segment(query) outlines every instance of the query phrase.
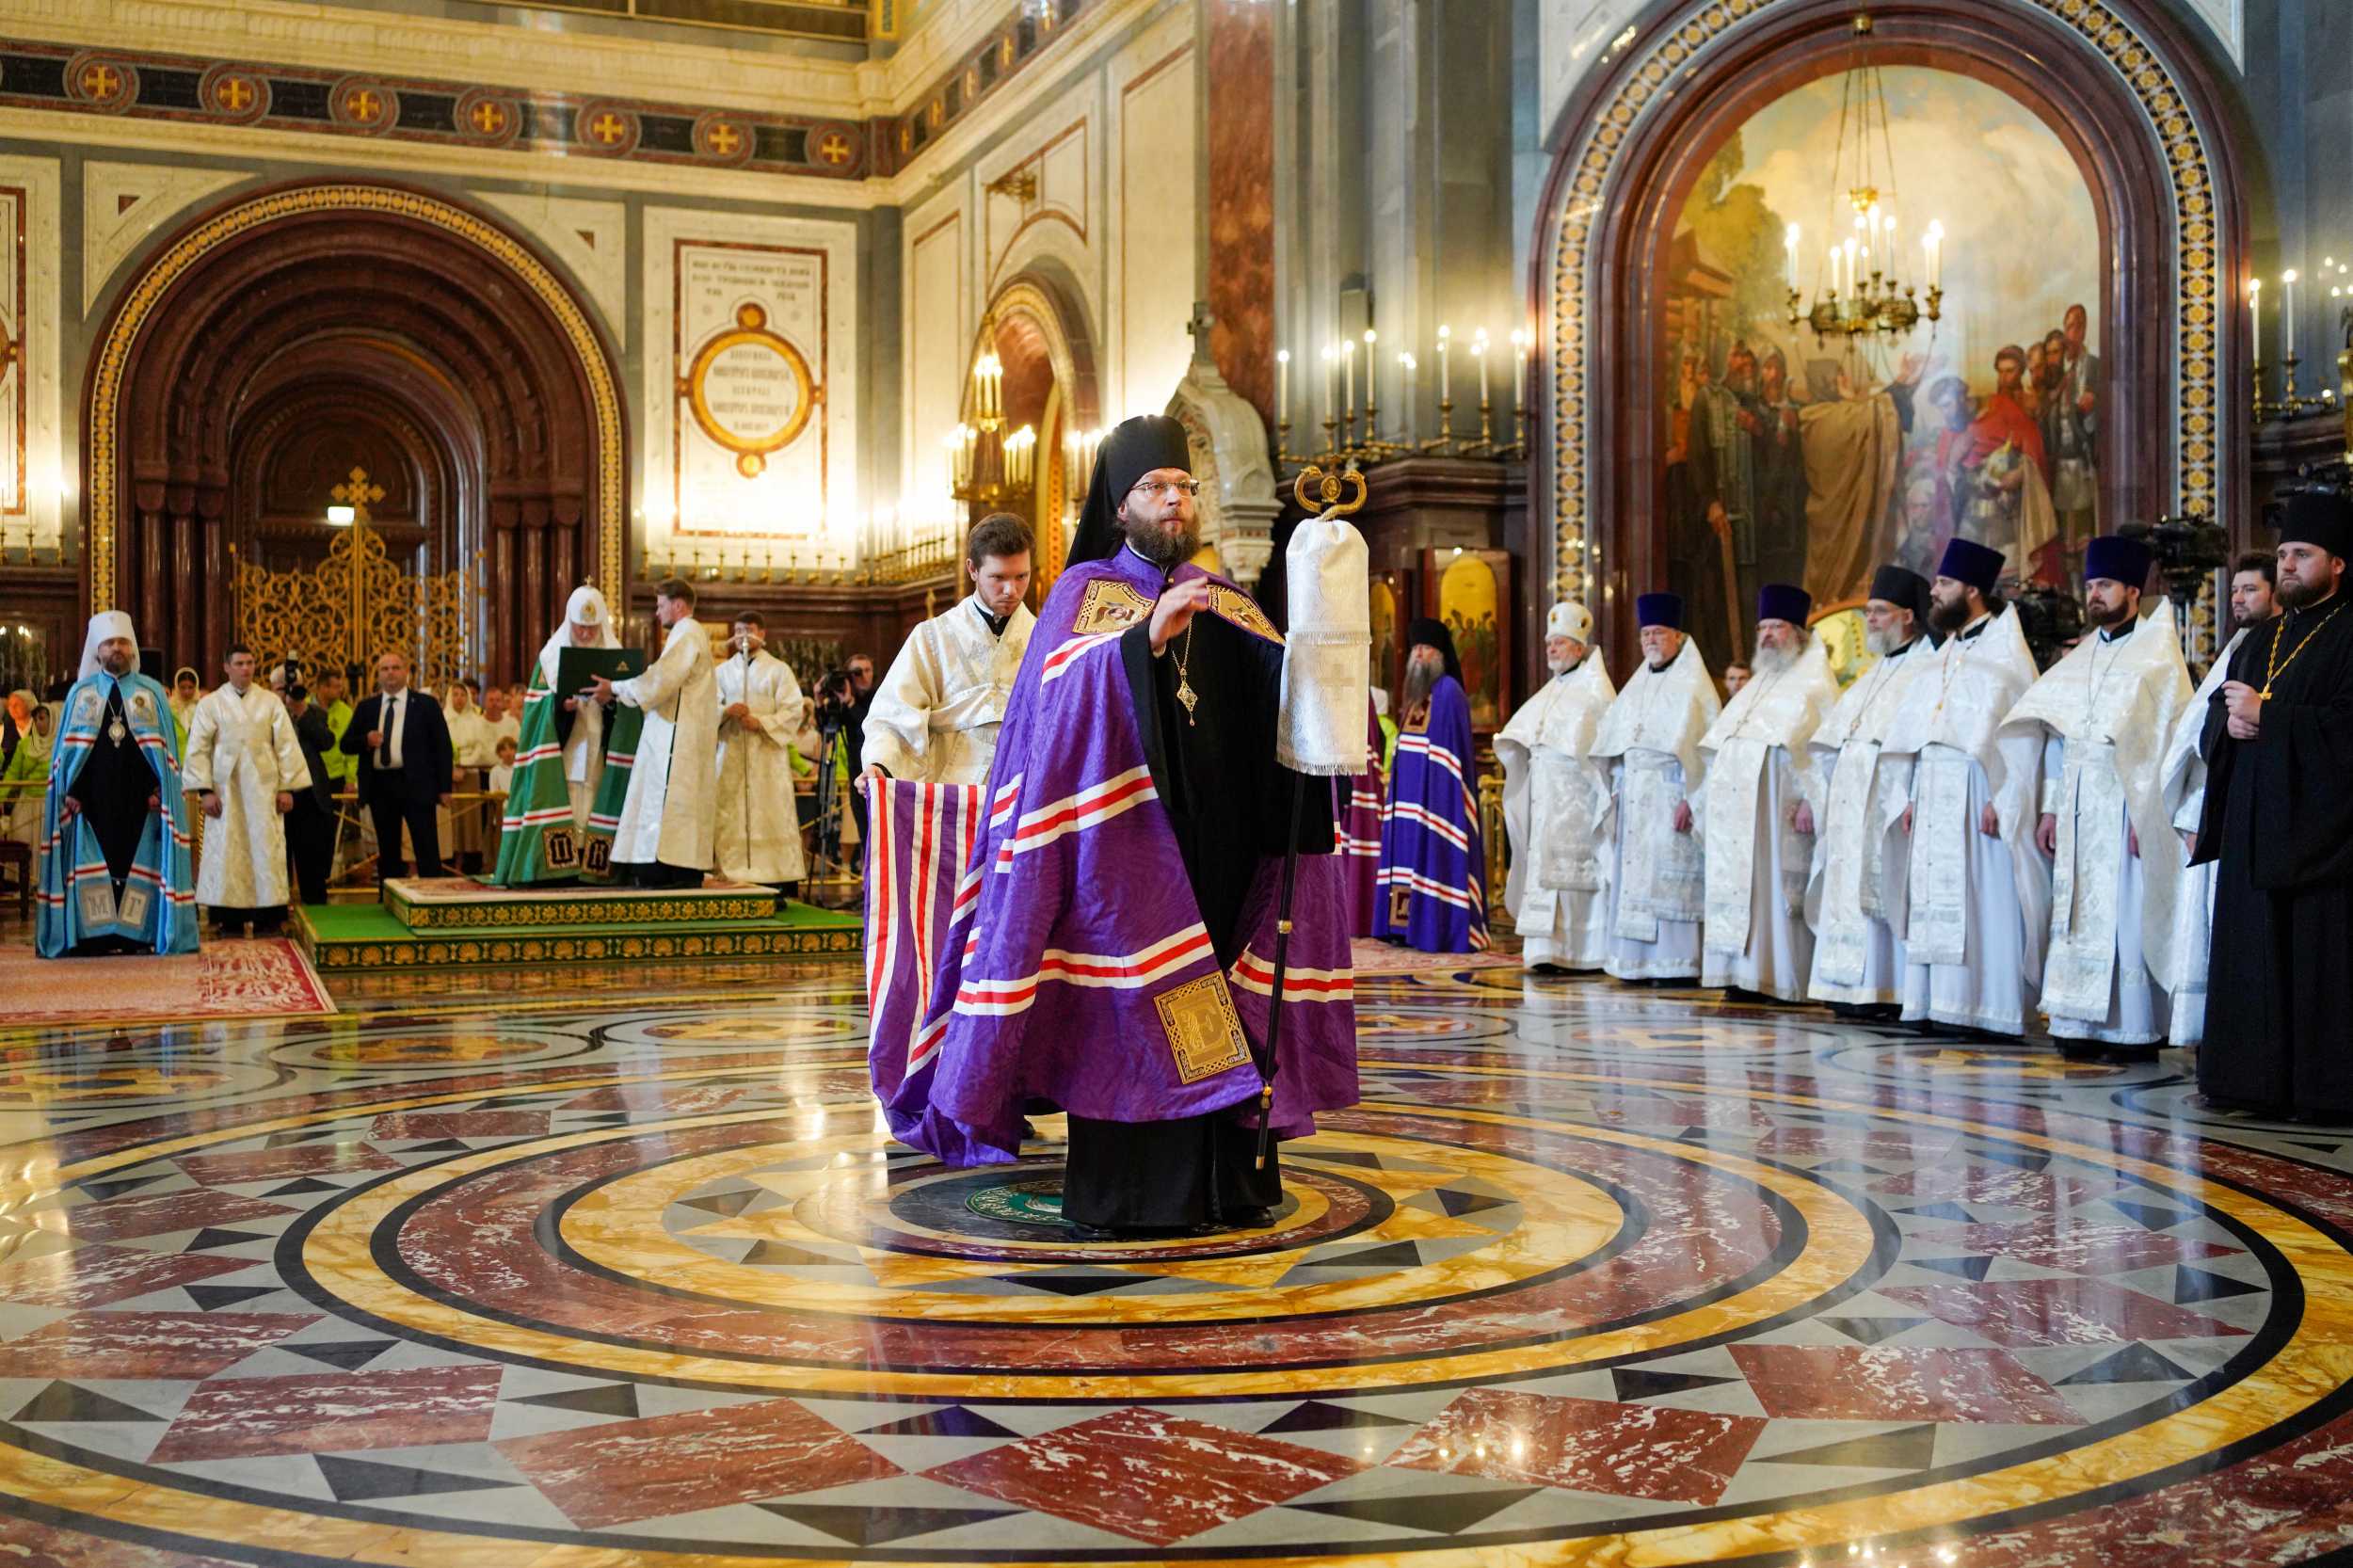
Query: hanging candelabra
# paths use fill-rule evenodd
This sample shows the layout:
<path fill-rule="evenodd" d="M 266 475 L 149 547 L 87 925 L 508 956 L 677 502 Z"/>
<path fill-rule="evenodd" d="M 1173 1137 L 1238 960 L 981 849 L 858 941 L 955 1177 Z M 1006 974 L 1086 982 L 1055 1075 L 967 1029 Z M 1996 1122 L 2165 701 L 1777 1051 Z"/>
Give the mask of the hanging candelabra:
<path fill-rule="evenodd" d="M 999 355 L 992 351 L 982 354 L 974 363 L 969 399 L 971 423 L 959 424 L 948 439 L 953 498 L 968 506 L 1026 510 L 1036 482 L 1036 433 L 1030 424 L 1006 432 L 1002 398 L 1003 366 Z M 993 339 L 993 331 L 984 329 L 984 338 Z"/>
<path fill-rule="evenodd" d="M 1903 240 L 1897 199 L 1897 179 L 1885 90 L 1879 68 L 1865 55 L 1873 26 L 1867 13 L 1853 19 L 1854 53 L 1844 80 L 1841 116 L 1830 175 L 1832 218 L 1810 308 L 1798 285 L 1803 233 L 1794 222 L 1784 232 L 1789 326 L 1808 326 L 1819 340 L 1842 336 L 1850 342 L 1908 334 L 1923 320 L 1940 321 L 1945 233 L 1941 222 L 1931 222 L 1921 235 L 1921 269 L 1914 280 L 1902 275 Z"/>

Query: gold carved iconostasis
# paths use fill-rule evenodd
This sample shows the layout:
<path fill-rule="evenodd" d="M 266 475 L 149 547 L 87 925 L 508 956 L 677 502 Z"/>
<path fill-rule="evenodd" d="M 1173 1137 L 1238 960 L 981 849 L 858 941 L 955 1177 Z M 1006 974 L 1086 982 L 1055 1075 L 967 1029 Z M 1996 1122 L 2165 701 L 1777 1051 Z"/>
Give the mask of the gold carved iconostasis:
<path fill-rule="evenodd" d="M 1942 317 L 1896 341 L 1825 340 L 1787 319 L 1793 248 L 1797 288 L 1810 300 L 1834 268 L 1833 220 L 1850 215 L 1824 200 L 1842 123 L 1843 76 L 1818 77 L 1761 105 L 1713 150 L 1682 206 L 1668 251 L 1658 377 L 1667 387 L 1660 480 L 1671 583 L 1713 668 L 1747 656 L 1761 583 L 1802 584 L 1823 616 L 1859 605 L 1876 566 L 1891 560 L 1931 576 L 1948 540 L 1961 536 L 2003 552 L 2015 579 L 2073 584 L 2085 542 L 2101 530 L 2097 479 L 2103 404 L 2101 235 L 2089 188 L 2066 146 L 2033 112 L 1995 86 L 1952 71 L 1894 65 L 1882 70 L 1895 166 L 1909 176 L 1893 245 L 1911 277 L 1920 275 L 1929 224 L 1942 226 Z"/>

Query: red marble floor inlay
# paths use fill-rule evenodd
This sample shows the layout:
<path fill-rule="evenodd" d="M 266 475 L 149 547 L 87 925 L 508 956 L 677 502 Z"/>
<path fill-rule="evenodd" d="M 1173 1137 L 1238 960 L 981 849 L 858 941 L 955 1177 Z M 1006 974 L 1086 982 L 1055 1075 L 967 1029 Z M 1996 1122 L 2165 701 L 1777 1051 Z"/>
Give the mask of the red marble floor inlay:
<path fill-rule="evenodd" d="M 24 1304 L 57 1307 L 89 1307 L 197 1282 L 216 1275 L 253 1268 L 253 1261 L 209 1253 L 173 1254 L 88 1243 L 64 1251 L 0 1265 L 0 1298 Z"/>
<path fill-rule="evenodd" d="M 181 1157 L 176 1162 L 190 1178 L 207 1186 L 283 1180 L 333 1174 L 401 1170 L 400 1162 L 365 1144 L 324 1142 L 272 1149 L 235 1151 Z"/>
<path fill-rule="evenodd" d="M 1477 1389 L 1465 1394 L 1389 1458 L 1394 1466 L 1527 1481 L 1603 1495 L 1705 1505 L 1716 1502 L 1769 1423 L 1757 1417 L 1649 1405 L 1545 1396 L 1506 1389 Z"/>
<path fill-rule="evenodd" d="M 788 1399 L 504 1440 L 494 1446 L 578 1526 L 592 1528 L 897 1476 L 900 1467 Z"/>
<path fill-rule="evenodd" d="M 591 1090 L 561 1103 L 557 1109 L 573 1112 L 629 1112 L 651 1116 L 701 1114 L 730 1109 L 754 1096 L 760 1091 L 741 1086 L 706 1085 L 680 1088 L 652 1085 L 622 1085 Z"/>
<path fill-rule="evenodd" d="M 2128 1224 L 2073 1224 L 2055 1216 L 2015 1224 L 1972 1224 L 1915 1233 L 1912 1240 L 1922 1248 L 1949 1249 L 1956 1254 L 1990 1254 L 2046 1268 L 2100 1273 L 2114 1273 L 2239 1253 L 2242 1249 L 2227 1244 L 2163 1235 Z"/>
<path fill-rule="evenodd" d="M 1942 1284 L 1934 1286 L 1881 1288 L 1880 1294 L 2006 1346 L 2041 1346 L 2179 1338 L 2245 1336 L 2246 1331 L 2106 1281 L 2070 1276 L 2026 1280 Z"/>
<path fill-rule="evenodd" d="M 233 1379 L 203 1384 L 193 1393 L 152 1456 L 158 1463 L 486 1441 L 494 1412 L 503 1370 L 495 1365 L 471 1365 L 353 1374 L 330 1374 Z"/>
<path fill-rule="evenodd" d="M 376 1117 L 371 1126 L 370 1137 L 385 1141 L 523 1138 L 544 1137 L 550 1132 L 551 1113 L 545 1111 L 393 1112 Z"/>
<path fill-rule="evenodd" d="M 56 1321 L 0 1346 L 0 1377 L 200 1379 L 216 1373 L 317 1320 L 320 1314 L 260 1314 L 126 1311 L 85 1313 Z"/>
<path fill-rule="evenodd" d="M 1869 1191 L 1883 1198 L 1921 1203 L 1947 1202 L 2025 1208 L 2045 1210 L 2076 1207 L 2128 1190 L 2122 1182 L 2067 1174 L 2025 1171 L 2012 1167 L 1939 1165 L 1872 1181 Z"/>
<path fill-rule="evenodd" d="M 984 1452 L 926 1473 L 931 1478 L 1032 1510 L 1096 1527 L 1155 1545 L 1166 1545 L 1296 1497 L 1363 1468 L 1352 1459 L 1140 1407 L 1132 1407 Z"/>
<path fill-rule="evenodd" d="M 216 1191 L 182 1192 L 144 1196 L 128 1196 L 68 1208 L 42 1209 L 26 1216 L 43 1229 L 85 1240 L 108 1240 L 133 1239 L 211 1226 L 230 1226 L 243 1221 L 283 1218 L 294 1210 L 269 1200 Z"/>
<path fill-rule="evenodd" d="M 1774 1417 L 1809 1419 L 2081 1425 L 2082 1419 L 2052 1386 L 2001 1349 L 1933 1349 L 1735 1345 L 1729 1350 L 1763 1407 Z"/>
<path fill-rule="evenodd" d="M 1786 1160 L 1855 1159 L 1869 1161 L 1920 1162 L 1939 1159 L 1958 1141 L 1951 1135 L 1926 1131 L 1917 1139 L 1896 1133 L 1806 1128 L 1781 1128 L 1768 1133 L 1752 1146 L 1753 1152 L 1768 1158 Z"/>

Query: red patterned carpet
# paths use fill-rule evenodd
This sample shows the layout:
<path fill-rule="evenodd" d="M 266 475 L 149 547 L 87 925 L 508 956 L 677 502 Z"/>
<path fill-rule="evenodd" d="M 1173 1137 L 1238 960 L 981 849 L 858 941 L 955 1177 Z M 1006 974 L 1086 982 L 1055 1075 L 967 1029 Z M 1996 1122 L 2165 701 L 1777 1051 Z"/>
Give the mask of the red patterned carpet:
<path fill-rule="evenodd" d="M 1358 975 L 1447 972 L 1487 968 L 1516 966 L 1520 961 L 1515 948 L 1510 952 L 1490 951 L 1465 954 L 1437 954 L 1426 953 L 1370 938 L 1359 937 L 1353 941 L 1353 966 Z"/>
<path fill-rule="evenodd" d="M 287 938 L 209 940 L 198 954 L 172 957 L 131 956 L 41 960 L 26 946 L 0 950 L 0 993 L 10 998 L 4 1024 L 53 1027 L 79 1023 L 323 1016 L 337 1011 L 324 984 L 297 946 Z"/>

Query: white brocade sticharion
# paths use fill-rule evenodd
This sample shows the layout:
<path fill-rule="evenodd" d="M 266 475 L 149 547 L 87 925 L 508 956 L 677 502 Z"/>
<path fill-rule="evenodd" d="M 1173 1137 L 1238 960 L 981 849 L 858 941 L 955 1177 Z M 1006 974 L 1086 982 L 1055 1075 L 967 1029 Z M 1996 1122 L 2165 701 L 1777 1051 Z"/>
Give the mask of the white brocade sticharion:
<path fill-rule="evenodd" d="M 1494 746 L 1504 773 L 1504 820 L 1513 854 L 1504 896 L 1523 943 L 1523 962 L 1586 969 L 1600 968 L 1607 957 L 1605 836 L 1611 830 L 1609 765 L 1590 756 L 1599 727 L 1617 693 L 1597 648 L 1531 696 L 1495 737 Z"/>
<path fill-rule="evenodd" d="M 715 852 L 719 872 L 731 880 L 770 885 L 797 882 L 807 874 L 790 759 L 807 705 L 792 668 L 764 650 L 749 656 L 730 655 L 716 670 L 717 701 L 722 713 L 738 702 L 745 704 L 753 723 L 720 720 Z"/>
<path fill-rule="evenodd" d="M 1806 995 L 1815 1000 L 1858 1006 L 1895 1004 L 1900 1000 L 1909 855 L 1898 825 L 1911 787 L 1911 761 L 1881 757 L 1881 742 L 1913 681 L 1934 664 L 1934 650 L 1925 636 L 1879 660 L 1849 687 L 1810 740 L 1816 775 L 1826 780 L 1807 889 L 1806 913 L 1817 939 Z"/>
<path fill-rule="evenodd" d="M 2003 739 L 2020 736 L 2045 746 L 2041 810 L 2057 818 L 2049 940 L 2040 996 L 2055 1034 L 2129 1045 L 2154 1044 L 2167 1032 L 2163 980 L 2171 973 L 2173 911 L 2180 869 L 2163 789 L 2164 759 L 2176 721 L 2193 694 L 2169 606 L 2160 600 L 2151 615 L 2124 636 L 2090 635 L 2034 684 L 2003 722 Z M 2132 854 L 2135 836 L 2148 857 Z"/>
<path fill-rule="evenodd" d="M 613 861 L 622 864 L 654 863 L 707 871 L 712 867 L 718 712 L 715 674 L 706 634 L 699 623 L 687 617 L 670 628 L 661 657 L 638 676 L 613 683 L 616 701 L 642 709 L 645 718 L 612 851 Z"/>
<path fill-rule="evenodd" d="M 1910 688 L 1881 746 L 1881 757 L 1913 761 L 1903 1016 L 2014 1035 L 2023 1032 L 2040 977 L 2049 908 L 2049 869 L 2033 840 L 2040 793 L 2041 744 L 2026 734 L 1996 735 L 1996 728 L 2039 675 L 2013 610 L 2007 606 L 1949 639 Z M 1979 831 L 1983 807 L 1995 808 L 1996 836 Z"/>
<path fill-rule="evenodd" d="M 2169 1040 L 2177 1047 L 2193 1047 L 2201 1043 L 2208 988 L 2216 868 L 2211 862 L 2182 869 L 2173 894 L 2172 966 L 2165 981 L 2170 1002 Z M 2230 662 L 2248 631 L 2243 627 L 2233 635 L 2177 719 L 2162 767 L 2162 788 L 2173 832 L 2166 846 L 2180 861 L 2187 858 L 2186 836 L 2196 835 L 2201 822 L 2207 772 L 2201 745 L 2212 697 L 2228 680 Z M 2153 853 L 2144 841 L 2144 857 Z"/>
<path fill-rule="evenodd" d="M 1694 798 L 1695 829 L 1705 844 L 1704 984 L 1757 991 L 1785 1000 L 1803 1000 L 1813 953 L 1813 934 L 1803 921 L 1803 901 L 1812 857 L 1812 836 L 1799 833 L 1794 820 L 1801 799 L 1821 813 L 1820 792 L 1813 778 L 1807 744 L 1840 695 L 1820 638 L 1811 636 L 1792 665 L 1776 671 L 1759 672 L 1733 697 L 1699 743 L 1708 772 Z"/>
<path fill-rule="evenodd" d="M 1674 831 L 1674 811 L 1703 787 L 1706 772 L 1698 743 L 1721 711 L 1721 699 L 1695 642 L 1687 638 L 1676 658 L 1662 671 L 1644 664 L 1612 703 L 1595 739 L 1592 757 L 1610 762 L 1615 826 L 1608 868 L 1609 928 L 1606 971 L 1619 979 L 1697 978 L 1700 972 L 1699 922 L 1703 913 L 1703 855 L 1697 834 Z"/>
<path fill-rule="evenodd" d="M 308 790 L 312 780 L 292 721 L 279 696 L 256 681 L 242 696 L 226 684 L 204 696 L 192 711 L 183 784 L 190 792 L 215 791 L 223 809 L 219 817 L 201 820 L 202 840 L 196 893 L 200 905 L 235 909 L 273 909 L 290 903 L 284 822 L 276 806 L 276 794 Z"/>
<path fill-rule="evenodd" d="M 1007 701 L 1036 620 L 1027 604 L 1017 606 L 1000 636 L 991 632 L 975 595 L 917 627 L 875 690 L 865 725 L 862 760 L 904 780 L 978 785 L 986 781 Z"/>

